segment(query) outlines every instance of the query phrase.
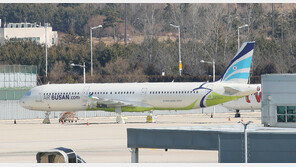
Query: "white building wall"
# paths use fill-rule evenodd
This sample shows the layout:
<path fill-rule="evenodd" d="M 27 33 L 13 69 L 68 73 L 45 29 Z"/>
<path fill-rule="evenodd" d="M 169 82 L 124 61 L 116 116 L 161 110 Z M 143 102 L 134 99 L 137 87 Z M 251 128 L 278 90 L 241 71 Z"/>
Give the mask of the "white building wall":
<path fill-rule="evenodd" d="M 294 122 L 278 122 L 277 119 L 278 114 L 277 113 L 277 106 L 296 106 L 296 91 L 295 87 L 296 79 L 296 74 L 269 74 L 267 75 L 262 75 L 262 112 L 261 116 L 262 118 L 262 122 L 265 126 L 286 127 L 296 127 L 296 121 Z M 294 114 L 289 114 L 292 115 Z"/>
<path fill-rule="evenodd" d="M 23 26 L 18 24 L 26 24 L 24 23 L 11 23 L 7 25 L 5 26 L 7 27 L 0 28 L 0 43 L 2 44 L 7 40 L 15 38 L 35 38 L 40 39 L 36 42 L 40 44 L 45 44 L 45 32 L 47 32 L 47 46 L 57 45 L 58 41 L 58 35 L 56 31 L 52 31 L 52 27 L 50 26 L 46 27 L 42 26 L 30 27 L 21 27 Z M 14 26 L 17 25 L 18 25 L 18 27 Z M 51 42 L 54 41 L 54 44 Z"/>

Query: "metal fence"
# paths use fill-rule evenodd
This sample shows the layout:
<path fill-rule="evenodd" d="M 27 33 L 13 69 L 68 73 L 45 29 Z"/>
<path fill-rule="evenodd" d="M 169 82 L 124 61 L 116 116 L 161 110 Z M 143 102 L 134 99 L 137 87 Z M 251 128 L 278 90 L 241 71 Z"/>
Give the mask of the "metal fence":
<path fill-rule="evenodd" d="M 0 120 L 11 120 L 18 119 L 16 120 L 45 118 L 45 115 L 43 111 L 34 111 L 22 108 L 20 105 L 18 100 L 0 100 Z M 191 110 L 178 111 L 172 110 L 158 110 L 154 111 L 155 116 L 156 115 L 172 115 L 185 114 L 202 113 L 209 114 L 213 112 L 213 107 L 208 107 L 210 108 Z M 79 118 L 98 117 L 115 117 L 116 113 L 115 112 L 95 111 L 78 111 L 76 113 Z M 145 116 L 149 114 L 149 112 L 124 112 L 123 115 L 126 116 Z M 227 112 L 229 111 L 225 108 L 221 106 L 216 106 L 216 112 Z M 60 114 L 64 112 L 51 112 L 50 117 L 51 118 L 59 118 Z"/>
<path fill-rule="evenodd" d="M 18 100 L 26 94 L 30 89 L 31 88 L 25 87 L 23 88 L 0 88 L 0 100 Z"/>
<path fill-rule="evenodd" d="M 0 88 L 19 87 L 32 87 L 36 86 L 37 82 L 37 66 L 19 65 L 0 65 Z"/>
<path fill-rule="evenodd" d="M 26 119 L 44 118 L 44 112 L 40 111 L 34 111 L 22 108 L 19 104 L 18 100 L 22 97 L 33 87 L 37 86 L 37 66 L 13 65 L 0 65 L 0 120 Z M 75 113 L 81 118 L 88 117 L 101 117 L 116 116 L 115 112 L 95 111 L 80 111 Z M 210 113 L 214 110 L 211 108 L 195 110 L 177 111 L 154 111 L 154 114 L 158 115 L 169 114 L 178 114 L 201 113 Z M 122 114 L 126 116 L 148 115 L 150 112 L 126 112 Z M 50 114 L 50 118 L 58 118 L 62 112 L 53 112 Z M 220 106 L 219 112 L 223 111 L 225 113 L 226 109 Z"/>

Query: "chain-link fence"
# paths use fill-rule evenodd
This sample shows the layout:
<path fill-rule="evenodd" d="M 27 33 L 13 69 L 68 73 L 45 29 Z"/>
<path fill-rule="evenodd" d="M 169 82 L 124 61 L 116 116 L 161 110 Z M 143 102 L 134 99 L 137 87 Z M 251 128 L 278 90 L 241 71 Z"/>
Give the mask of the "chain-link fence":
<path fill-rule="evenodd" d="M 30 89 L 31 88 L 0 88 L 0 100 L 18 100 L 26 94 Z"/>
<path fill-rule="evenodd" d="M 21 65 L 0 65 L 0 88 L 22 87 L 32 87 L 36 86 L 37 82 L 37 66 Z"/>
<path fill-rule="evenodd" d="M 19 119 L 27 119 L 44 118 L 44 112 L 28 110 L 21 107 L 18 100 L 22 97 L 33 87 L 37 85 L 37 66 L 12 65 L 0 65 L 0 109 L 1 107 L 0 114 L 0 120 Z M 94 111 L 77 111 L 77 116 L 82 118 L 85 117 L 97 117 L 116 116 L 116 112 Z M 201 113 L 211 113 L 213 108 L 208 108 L 204 110 L 198 109 L 200 110 L 178 111 L 154 111 L 155 115 L 172 114 L 178 114 Z M 126 112 L 122 114 L 126 116 L 147 115 L 150 113 L 148 112 Z M 50 118 L 57 118 L 63 112 L 53 112 L 50 114 Z"/>

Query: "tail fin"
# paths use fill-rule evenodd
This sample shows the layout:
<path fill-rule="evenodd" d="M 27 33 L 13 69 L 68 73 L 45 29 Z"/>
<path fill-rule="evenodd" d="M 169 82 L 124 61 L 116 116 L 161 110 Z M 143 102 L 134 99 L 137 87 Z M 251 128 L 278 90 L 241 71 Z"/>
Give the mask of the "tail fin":
<path fill-rule="evenodd" d="M 254 43 L 256 42 L 252 41 L 254 42 L 247 42 L 243 43 L 241 47 L 236 54 L 219 80 L 222 82 L 226 82 L 245 83 L 245 85 L 248 81 L 250 73 L 250 69 L 252 61 L 252 59 L 254 48 Z"/>

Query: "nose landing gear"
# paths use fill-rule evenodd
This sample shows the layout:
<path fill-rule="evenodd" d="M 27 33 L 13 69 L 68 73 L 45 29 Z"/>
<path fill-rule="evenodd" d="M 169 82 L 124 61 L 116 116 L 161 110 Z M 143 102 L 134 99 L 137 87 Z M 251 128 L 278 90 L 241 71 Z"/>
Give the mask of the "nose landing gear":
<path fill-rule="evenodd" d="M 50 112 L 48 111 L 46 112 L 45 113 L 45 117 L 42 123 L 45 124 L 50 124 L 50 118 L 49 120 Z"/>

